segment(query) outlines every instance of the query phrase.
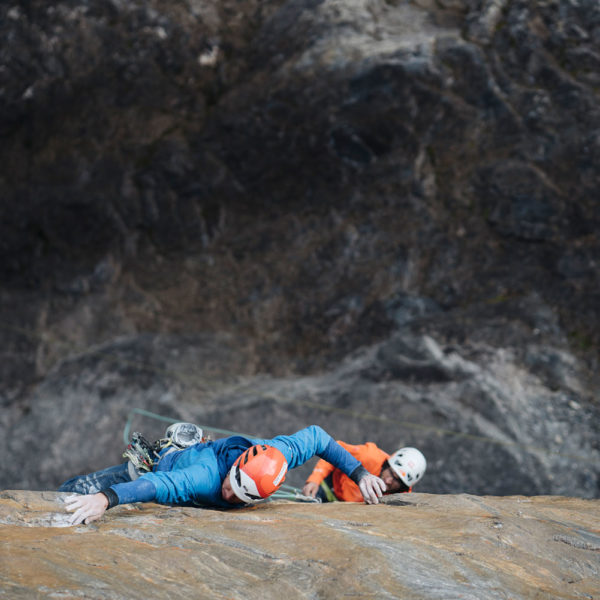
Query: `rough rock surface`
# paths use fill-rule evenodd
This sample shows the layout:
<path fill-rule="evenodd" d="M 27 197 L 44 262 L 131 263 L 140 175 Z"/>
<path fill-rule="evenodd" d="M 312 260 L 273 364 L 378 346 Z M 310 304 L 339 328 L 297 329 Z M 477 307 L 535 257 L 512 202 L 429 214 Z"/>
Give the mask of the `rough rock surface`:
<path fill-rule="evenodd" d="M 252 600 L 287 598 L 395 598 L 422 600 L 461 598 L 470 600 L 523 599 L 597 599 L 600 579 L 600 502 L 560 497 L 489 497 L 416 494 L 391 496 L 380 506 L 347 503 L 322 505 L 276 502 L 240 510 L 222 511 L 143 505 L 127 505 L 110 510 L 100 522 L 68 529 L 60 493 L 0 492 L 1 571 L 2 595 L 11 598 L 83 597 L 92 599 L 213 598 Z"/>
<path fill-rule="evenodd" d="M 423 445 L 431 462 L 426 491 L 494 493 L 563 493 L 592 497 L 600 494 L 598 416 L 600 307 L 600 134 L 600 4 L 593 0 L 105 0 L 13 0 L 0 7 L 0 125 L 0 446 L 11 457 L 0 486 L 46 488 L 73 474 L 119 458 L 120 434 L 129 407 L 138 406 L 168 415 L 204 419 L 214 426 L 271 435 L 317 421 L 339 438 L 357 442 L 370 438 L 390 450 L 401 442 Z M 342 411 L 362 412 L 370 417 L 352 420 Z"/>

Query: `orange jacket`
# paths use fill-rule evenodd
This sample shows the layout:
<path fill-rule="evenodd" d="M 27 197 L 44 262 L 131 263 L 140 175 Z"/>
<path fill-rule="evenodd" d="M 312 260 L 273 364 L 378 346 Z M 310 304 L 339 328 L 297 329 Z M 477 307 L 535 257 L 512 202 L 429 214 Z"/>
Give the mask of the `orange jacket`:
<path fill-rule="evenodd" d="M 318 485 L 332 473 L 333 492 L 339 501 L 358 502 L 363 502 L 363 497 L 357 485 L 347 476 L 341 471 L 323 459 L 319 460 L 311 474 L 308 478 L 306 482 L 312 482 Z M 372 474 L 379 476 L 384 463 L 391 456 L 378 448 L 374 443 L 370 442 L 360 445 L 353 445 L 337 440 L 339 444 L 343 447 L 362 463 L 363 466 Z"/>

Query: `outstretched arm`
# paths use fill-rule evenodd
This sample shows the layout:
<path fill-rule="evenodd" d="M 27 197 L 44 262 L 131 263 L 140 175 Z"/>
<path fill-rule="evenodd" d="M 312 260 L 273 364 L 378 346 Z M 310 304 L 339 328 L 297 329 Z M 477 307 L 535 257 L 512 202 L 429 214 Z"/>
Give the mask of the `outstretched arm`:
<path fill-rule="evenodd" d="M 76 494 L 65 498 L 66 510 L 74 513 L 69 520 L 71 525 L 86 524 L 101 518 L 106 510 L 120 504 L 135 502 L 145 502 L 154 500 L 156 495 L 156 487 L 143 476 L 134 481 L 115 484 L 97 493 L 80 495 Z"/>
<path fill-rule="evenodd" d="M 290 469 L 303 464 L 311 458 L 316 455 L 348 475 L 359 487 L 365 501 L 370 504 L 377 504 L 386 487 L 381 479 L 369 473 L 358 460 L 354 457 L 319 426 L 313 425 L 288 436 L 278 436 L 270 440 L 254 440 L 252 442 L 276 446 L 284 454 Z"/>

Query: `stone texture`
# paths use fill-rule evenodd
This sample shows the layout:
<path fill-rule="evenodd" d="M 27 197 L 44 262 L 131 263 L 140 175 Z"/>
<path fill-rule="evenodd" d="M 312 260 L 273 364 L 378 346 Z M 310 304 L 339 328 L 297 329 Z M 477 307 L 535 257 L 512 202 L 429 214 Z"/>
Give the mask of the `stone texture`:
<path fill-rule="evenodd" d="M 327 372 L 306 376 L 284 377 L 243 375 L 244 362 L 231 340 L 188 336 L 135 336 L 66 361 L 34 389 L 28 400 L 28 412 L 4 411 L 0 425 L 0 450 L 11 459 L 4 465 L 1 484 L 3 488 L 56 489 L 67 478 L 122 462 L 124 424 L 133 406 L 159 415 L 268 438 L 316 423 L 339 439 L 353 443 L 373 441 L 388 452 L 405 445 L 418 446 L 428 458 L 428 471 L 418 490 L 437 493 L 516 494 L 560 494 L 597 498 L 600 457 L 598 430 L 600 414 L 587 395 L 576 358 L 556 348 L 524 340 L 521 352 L 509 348 L 497 349 L 489 342 L 493 332 L 480 330 L 469 344 L 455 345 L 439 323 L 428 332 L 405 328 L 384 342 L 357 350 Z M 136 415 L 130 431 L 140 431 L 151 440 L 163 436 L 166 422 Z M 300 488 L 316 459 L 290 473 L 288 483 Z M 497 323 L 505 335 L 507 326 Z"/>
<path fill-rule="evenodd" d="M 2 310 L 11 326 L 3 334 L 10 355 L 2 366 L 7 395 L 15 396 L 61 355 L 135 331 L 216 331 L 248 336 L 257 366 L 267 371 L 321 368 L 327 357 L 339 358 L 357 345 L 382 339 L 394 324 L 381 307 L 406 294 L 428 299 L 447 311 L 496 300 L 496 313 L 505 313 L 504 300 L 538 294 L 555 311 L 572 346 L 596 361 L 598 345 L 598 175 L 600 118 L 597 87 L 599 7 L 595 0 L 522 1 L 338 0 L 142 2 L 64 0 L 56 3 L 17 1 L 2 6 L 1 35 L 11 41 L 0 50 L 2 93 L 0 100 L 0 153 Z"/>
<path fill-rule="evenodd" d="M 457 598 L 480 600 L 510 598 L 595 599 L 600 579 L 599 502 L 560 497 L 489 497 L 416 494 L 389 496 L 385 505 L 342 504 L 314 505 L 279 501 L 241 510 L 222 511 L 142 505 L 126 505 L 109 511 L 100 522 L 74 528 L 66 527 L 60 493 L 7 491 L 0 493 L 1 569 L 2 595 L 12 598 L 87 598 L 140 599 L 152 597 L 253 599 L 298 598 L 394 598 L 427 600 Z"/>

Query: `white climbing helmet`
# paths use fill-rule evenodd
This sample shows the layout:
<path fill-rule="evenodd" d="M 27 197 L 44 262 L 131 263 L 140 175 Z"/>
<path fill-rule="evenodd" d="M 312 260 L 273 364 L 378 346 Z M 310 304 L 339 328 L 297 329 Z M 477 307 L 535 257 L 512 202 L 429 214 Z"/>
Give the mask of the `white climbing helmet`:
<path fill-rule="evenodd" d="M 179 422 L 169 426 L 166 431 L 166 437 L 172 444 L 181 448 L 185 448 L 203 441 L 203 430 L 195 424 L 183 422 Z"/>
<path fill-rule="evenodd" d="M 426 460 L 423 454 L 417 449 L 413 447 L 404 447 L 393 453 L 388 460 L 390 467 L 407 486 L 411 487 L 419 481 L 423 476 L 426 470 Z"/>

